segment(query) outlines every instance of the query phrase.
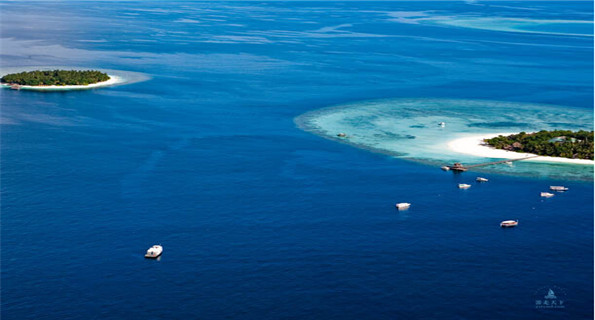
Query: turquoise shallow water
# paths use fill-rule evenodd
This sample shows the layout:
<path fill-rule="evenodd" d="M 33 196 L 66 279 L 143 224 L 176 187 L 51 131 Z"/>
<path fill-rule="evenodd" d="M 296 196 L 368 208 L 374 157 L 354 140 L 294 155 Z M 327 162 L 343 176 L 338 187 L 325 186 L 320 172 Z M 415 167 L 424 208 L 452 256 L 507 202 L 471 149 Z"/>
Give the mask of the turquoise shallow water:
<path fill-rule="evenodd" d="M 421 99 L 389 99 L 385 100 L 357 102 L 313 111 L 296 118 L 296 123 L 302 128 L 325 137 L 366 149 L 389 154 L 399 158 L 418 161 L 438 166 L 458 162 L 474 164 L 502 159 L 486 158 L 458 153 L 449 149 L 448 142 L 460 138 L 474 135 L 525 132 L 560 129 L 569 130 L 593 130 L 593 113 L 585 109 L 575 109 L 558 106 L 481 100 Z M 502 165 L 483 167 L 480 171 L 528 176 L 586 180 L 593 180 L 593 166 L 589 165 L 516 162 L 512 166 Z M 337 133 L 347 133 L 347 138 L 337 137 Z M 445 128 L 440 126 L 439 122 L 446 122 Z"/>

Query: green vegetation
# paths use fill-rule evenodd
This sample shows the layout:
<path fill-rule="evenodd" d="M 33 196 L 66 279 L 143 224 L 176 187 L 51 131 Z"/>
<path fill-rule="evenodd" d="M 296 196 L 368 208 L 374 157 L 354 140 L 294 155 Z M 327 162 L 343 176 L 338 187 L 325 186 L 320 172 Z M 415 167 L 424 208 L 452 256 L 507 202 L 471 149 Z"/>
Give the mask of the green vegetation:
<path fill-rule="evenodd" d="M 506 137 L 501 135 L 491 139 L 483 140 L 495 148 L 519 152 L 531 153 L 544 156 L 549 156 L 562 157 L 576 159 L 594 159 L 594 131 L 586 131 L 582 130 L 575 132 L 568 130 L 561 130 L 547 131 L 543 130 L 536 133 L 528 134 L 524 132 Z"/>
<path fill-rule="evenodd" d="M 86 85 L 106 81 L 111 78 L 105 73 L 95 70 L 63 70 L 41 71 L 37 70 L 35 71 L 24 72 L 5 75 L 0 80 L 3 83 L 34 86 L 49 85 Z"/>

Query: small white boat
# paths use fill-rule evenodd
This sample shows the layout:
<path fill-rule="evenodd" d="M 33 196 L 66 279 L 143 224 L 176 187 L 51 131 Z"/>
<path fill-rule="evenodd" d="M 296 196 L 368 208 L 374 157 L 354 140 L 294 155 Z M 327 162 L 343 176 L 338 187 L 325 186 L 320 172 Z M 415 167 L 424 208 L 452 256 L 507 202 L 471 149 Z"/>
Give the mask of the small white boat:
<path fill-rule="evenodd" d="M 467 184 L 458 184 L 458 188 L 461 189 L 467 189 L 471 187 L 471 185 Z"/>
<path fill-rule="evenodd" d="M 510 227 L 516 227 L 518 224 L 518 220 L 505 220 L 507 221 L 502 221 L 500 224 L 500 226 L 505 228 Z"/>
<path fill-rule="evenodd" d="M 549 198 L 554 196 L 554 194 L 546 192 L 541 192 L 541 197 L 544 197 Z"/>
<path fill-rule="evenodd" d="M 488 182 L 488 179 L 486 178 L 481 177 L 477 177 L 476 180 L 478 182 Z"/>
<path fill-rule="evenodd" d="M 162 254 L 163 250 L 162 246 L 160 245 L 155 245 L 150 248 L 147 251 L 145 255 L 145 258 L 157 258 Z"/>
<path fill-rule="evenodd" d="M 451 168 L 447 166 L 443 166 L 440 168 L 444 171 L 449 171 L 450 169 Z"/>
<path fill-rule="evenodd" d="M 568 189 L 567 187 L 561 186 L 550 186 L 550 190 L 555 191 L 567 191 Z"/>
<path fill-rule="evenodd" d="M 440 127 L 444 128 L 445 126 L 445 122 L 440 122 L 439 125 Z"/>
<path fill-rule="evenodd" d="M 343 137 L 341 138 L 347 137 L 347 134 L 345 133 L 339 133 L 338 132 L 337 137 Z"/>
<path fill-rule="evenodd" d="M 398 203 L 395 205 L 398 210 L 404 210 L 408 209 L 411 205 L 410 203 Z"/>

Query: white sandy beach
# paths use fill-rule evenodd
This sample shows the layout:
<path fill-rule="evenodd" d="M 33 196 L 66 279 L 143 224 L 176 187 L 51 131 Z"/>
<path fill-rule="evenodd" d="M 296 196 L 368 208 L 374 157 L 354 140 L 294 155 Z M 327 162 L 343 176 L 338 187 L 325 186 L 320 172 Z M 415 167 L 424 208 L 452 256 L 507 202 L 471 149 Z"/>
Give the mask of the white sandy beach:
<path fill-rule="evenodd" d="M 469 136 L 450 141 L 448 144 L 449 149 L 454 152 L 481 157 L 490 158 L 515 159 L 532 156 L 536 156 L 534 154 L 513 152 L 494 148 L 484 143 L 483 140 L 487 138 L 492 138 L 501 135 L 507 136 L 515 133 L 500 133 L 496 134 L 489 134 Z M 555 163 L 566 163 L 586 165 L 594 165 L 595 161 L 583 159 L 573 159 L 558 157 L 539 156 L 534 158 L 528 159 L 523 161 Z"/>
<path fill-rule="evenodd" d="M 25 85 L 20 87 L 21 90 L 35 90 L 42 91 L 49 90 L 47 91 L 64 90 L 80 90 L 89 89 L 114 85 L 124 83 L 126 79 L 116 76 L 107 74 L 110 78 L 109 80 L 92 84 L 86 85 L 69 85 L 59 86 L 55 85 L 47 86 L 29 86 Z M 5 87 L 10 87 L 10 85 L 6 84 L 1 85 Z"/>

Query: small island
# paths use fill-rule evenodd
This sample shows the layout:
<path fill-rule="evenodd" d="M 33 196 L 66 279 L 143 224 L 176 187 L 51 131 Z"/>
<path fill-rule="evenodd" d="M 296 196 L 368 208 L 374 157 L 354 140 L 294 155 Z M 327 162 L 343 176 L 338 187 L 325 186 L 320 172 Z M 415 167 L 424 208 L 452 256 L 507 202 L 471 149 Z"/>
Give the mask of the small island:
<path fill-rule="evenodd" d="M 540 156 L 559 157 L 573 159 L 579 159 L 594 160 L 594 131 L 586 131 L 582 130 L 574 132 L 569 130 L 557 130 L 549 131 L 543 130 L 535 133 L 528 133 L 522 132 L 507 136 L 500 135 L 496 137 L 488 139 L 484 139 L 484 142 L 495 148 L 510 151 L 535 154 Z"/>
<path fill-rule="evenodd" d="M 4 75 L 0 80 L 2 84 L 12 86 L 41 86 L 86 86 L 110 80 L 110 76 L 107 74 L 97 70 L 54 70 L 44 71 L 37 70 L 33 71 L 23 72 Z"/>

